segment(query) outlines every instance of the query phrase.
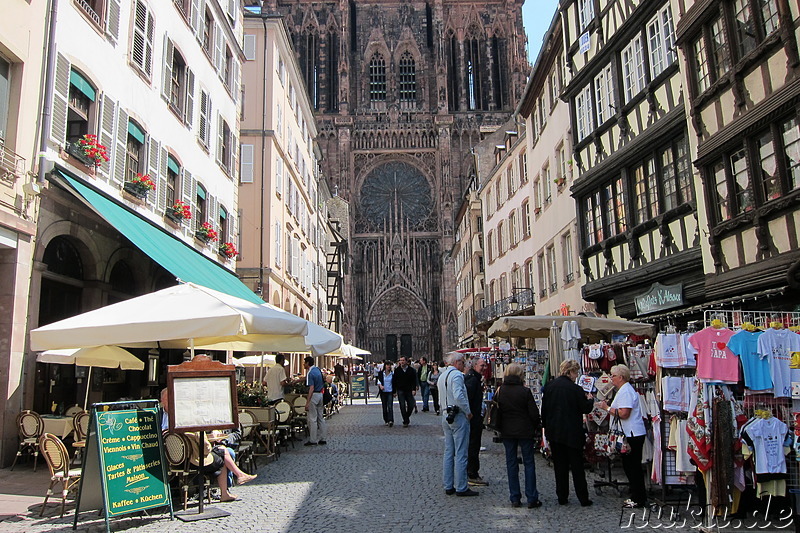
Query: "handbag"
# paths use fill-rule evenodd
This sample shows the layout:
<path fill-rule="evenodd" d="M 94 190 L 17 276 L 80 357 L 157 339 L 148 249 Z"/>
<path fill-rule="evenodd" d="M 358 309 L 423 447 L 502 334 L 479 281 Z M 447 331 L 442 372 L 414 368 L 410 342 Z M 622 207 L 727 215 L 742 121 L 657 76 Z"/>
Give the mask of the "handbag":
<path fill-rule="evenodd" d="M 500 431 L 500 410 L 499 405 L 495 399 L 499 393 L 500 388 L 499 387 L 492 400 L 487 403 L 483 423 L 486 428 L 493 431 Z"/>
<path fill-rule="evenodd" d="M 610 456 L 615 454 L 624 455 L 631 452 L 631 448 L 623 429 L 621 420 L 618 416 L 614 416 L 609 427 L 608 438 L 608 455 Z"/>

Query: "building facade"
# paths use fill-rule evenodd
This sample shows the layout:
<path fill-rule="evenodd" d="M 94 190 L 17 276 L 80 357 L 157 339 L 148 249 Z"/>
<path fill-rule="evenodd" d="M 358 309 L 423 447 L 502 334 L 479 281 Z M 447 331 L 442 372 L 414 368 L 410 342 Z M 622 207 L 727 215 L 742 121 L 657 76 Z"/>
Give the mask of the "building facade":
<path fill-rule="evenodd" d="M 29 307 L 31 328 L 184 281 L 192 281 L 260 303 L 233 273 L 239 246 L 237 197 L 239 108 L 242 23 L 236 2 L 208 2 L 130 0 L 107 2 L 59 2 L 51 38 L 46 44 L 47 60 L 53 74 L 44 81 L 44 168 Z M 96 369 L 89 384 L 85 370 L 74 366 L 36 363 L 36 353 L 25 354 L 25 406 L 42 413 L 61 412 L 70 405 L 83 403 L 87 386 L 89 402 L 128 397 L 156 397 L 165 377 L 165 364 L 182 361 L 182 353 L 135 351 L 146 363 L 146 373 Z"/>
<path fill-rule="evenodd" d="M 681 55 L 689 137 L 700 207 L 706 295 L 709 301 L 722 301 L 743 308 L 793 311 L 797 309 L 797 290 L 800 286 L 800 256 L 798 252 L 798 199 L 800 195 L 800 56 L 797 51 L 800 40 L 800 6 L 793 0 L 765 0 L 758 2 L 746 0 L 699 2 L 676 0 L 672 5 L 681 16 L 676 26 L 677 42 Z"/>
<path fill-rule="evenodd" d="M 302 317 L 327 326 L 326 295 L 327 274 L 325 270 L 327 245 L 325 200 L 320 196 L 320 154 L 316 147 L 317 129 L 312 107 L 282 17 L 261 12 L 257 7 L 248 7 L 245 11 L 243 82 L 245 90 L 241 135 L 242 167 L 239 200 L 242 217 L 242 241 L 245 252 L 239 260 L 238 272 L 249 286 L 271 304 Z"/>
<path fill-rule="evenodd" d="M 660 309 L 637 310 L 637 297 L 663 286 L 673 287 L 680 298 L 668 300 L 671 308 L 704 302 L 705 296 L 697 203 L 691 169 L 690 138 L 684 111 L 684 93 L 675 44 L 676 5 L 668 1 L 637 2 L 578 0 L 561 3 L 568 78 L 564 94 L 570 105 L 574 169 L 578 174 L 570 190 L 577 203 L 584 299 L 595 304 L 599 313 L 628 318 L 637 317 Z"/>
<path fill-rule="evenodd" d="M 35 240 L 39 187 L 36 183 L 37 162 L 36 155 L 39 151 L 38 119 L 42 92 L 43 43 L 46 35 L 46 2 L 12 2 L 4 6 L 0 29 L 0 306 L 4 311 L 0 320 L 0 397 L 0 464 L 4 464 L 15 451 L 17 431 L 15 420 L 17 414 L 23 407 L 23 370 L 28 320 L 28 298 Z"/>
<path fill-rule="evenodd" d="M 476 176 L 474 184 L 469 187 L 456 213 L 454 244 L 450 254 L 455 273 L 458 348 L 481 346 L 481 336 L 477 326 L 477 315 L 485 305 L 485 267 L 483 251 L 484 240 L 483 229 L 483 215 Z"/>
<path fill-rule="evenodd" d="M 469 150 L 487 132 L 494 131 L 507 120 L 520 96 L 528 70 L 520 1 L 464 2 L 297 2 L 267 0 L 262 9 L 284 15 L 318 124 L 323 172 L 351 208 L 350 275 L 345 286 L 345 316 L 352 318 L 342 332 L 357 345 L 379 356 L 393 358 L 403 355 L 440 357 L 458 341 L 453 266 L 442 259 L 453 245 L 455 211 L 468 185 Z"/>

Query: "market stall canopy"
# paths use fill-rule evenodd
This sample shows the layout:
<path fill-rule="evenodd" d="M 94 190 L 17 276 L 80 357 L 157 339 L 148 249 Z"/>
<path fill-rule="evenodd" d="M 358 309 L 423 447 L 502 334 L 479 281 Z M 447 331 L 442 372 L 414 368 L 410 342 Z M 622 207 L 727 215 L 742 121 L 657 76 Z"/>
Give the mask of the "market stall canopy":
<path fill-rule="evenodd" d="M 79 366 L 107 368 L 119 368 L 123 370 L 144 370 L 144 362 L 126 350 L 115 346 L 96 346 L 78 349 L 70 349 L 48 350 L 41 353 L 37 358 L 37 362 L 56 364 L 75 364 Z"/>
<path fill-rule="evenodd" d="M 302 338 L 310 332 L 307 320 L 270 306 L 257 304 L 191 283 L 185 283 L 91 311 L 31 330 L 31 350 L 43 350 L 108 345 L 135 347 L 164 347 L 189 348 L 195 339 L 202 338 L 206 344 L 257 335 L 278 335 L 284 338 Z"/>
<path fill-rule="evenodd" d="M 275 358 L 275 354 L 265 354 L 263 355 L 252 355 L 239 358 L 233 358 L 233 363 L 235 366 L 250 367 L 271 366 L 276 364 Z"/>
<path fill-rule="evenodd" d="M 231 337 L 217 342 L 214 338 L 194 338 L 195 347 L 210 350 L 227 350 L 251 352 L 256 351 L 286 352 L 310 353 L 316 356 L 323 355 L 337 350 L 343 343 L 342 336 L 322 326 L 304 320 L 308 326 L 307 334 L 303 337 L 280 335 L 265 335 L 251 334 Z M 274 312 L 294 316 L 287 312 L 265 303 L 262 307 L 267 307 Z M 162 347 L 172 348 L 171 343 L 161 343 Z"/>
<path fill-rule="evenodd" d="M 343 343 L 340 348 L 329 353 L 329 355 L 335 355 L 340 359 L 346 359 L 363 360 L 363 357 L 359 357 L 362 355 L 371 355 L 370 351 L 358 348 L 352 345 L 347 343 Z"/>
<path fill-rule="evenodd" d="M 607 339 L 614 333 L 654 337 L 656 332 L 654 325 L 624 320 L 581 316 L 557 316 L 538 315 L 534 316 L 504 317 L 495 321 L 486 334 L 491 337 L 547 338 L 554 323 L 560 327 L 564 321 L 576 321 L 583 338 L 592 342 Z"/>

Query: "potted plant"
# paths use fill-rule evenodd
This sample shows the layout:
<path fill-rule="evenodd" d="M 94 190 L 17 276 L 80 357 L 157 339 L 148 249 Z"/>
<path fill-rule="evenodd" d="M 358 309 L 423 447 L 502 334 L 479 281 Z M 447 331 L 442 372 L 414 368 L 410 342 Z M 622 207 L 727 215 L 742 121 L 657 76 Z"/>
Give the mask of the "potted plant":
<path fill-rule="evenodd" d="M 559 177 L 557 177 L 553 180 L 554 182 L 559 188 L 563 186 L 566 182 L 566 178 L 563 176 Z"/>
<path fill-rule="evenodd" d="M 110 159 L 107 151 L 107 147 L 99 143 L 97 136 L 92 134 L 84 134 L 77 142 L 71 143 L 67 143 L 66 147 L 66 151 L 83 163 L 88 166 L 95 167 L 100 165 Z"/>
<path fill-rule="evenodd" d="M 226 242 L 221 245 L 220 244 L 219 253 L 229 259 L 230 259 L 239 254 L 234 244 L 230 242 Z"/>
<path fill-rule="evenodd" d="M 185 203 L 179 200 L 165 210 L 165 215 L 169 218 L 177 222 L 181 222 L 183 220 L 187 220 L 191 219 L 191 210 L 189 206 Z"/>
<path fill-rule="evenodd" d="M 252 383 L 241 383 L 237 385 L 237 395 L 238 405 L 250 407 L 262 407 L 267 405 L 268 400 L 267 391 L 265 387 L 259 384 Z"/>
<path fill-rule="evenodd" d="M 147 175 L 137 174 L 135 177 L 123 184 L 123 189 L 138 198 L 145 199 L 149 191 L 155 190 L 156 186 L 155 182 Z"/>
<path fill-rule="evenodd" d="M 196 232 L 195 234 L 197 238 L 207 243 L 215 241 L 218 239 L 218 233 L 214 230 L 212 225 L 208 222 L 203 222 Z"/>
<path fill-rule="evenodd" d="M 534 208 L 534 212 L 536 215 L 540 214 L 542 208 L 539 206 L 538 206 Z"/>

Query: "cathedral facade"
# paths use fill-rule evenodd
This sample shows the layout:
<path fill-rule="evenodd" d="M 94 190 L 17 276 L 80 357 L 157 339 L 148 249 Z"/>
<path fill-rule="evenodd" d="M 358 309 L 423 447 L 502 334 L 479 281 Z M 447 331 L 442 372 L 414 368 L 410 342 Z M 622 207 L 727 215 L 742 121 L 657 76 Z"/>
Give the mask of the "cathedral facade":
<path fill-rule="evenodd" d="M 453 268 L 448 256 L 454 240 L 453 218 L 468 185 L 473 161 L 471 149 L 487 133 L 497 130 L 512 114 L 524 88 L 529 69 L 520 0 L 470 2 L 466 1 L 284 1 L 265 0 L 262 9 L 284 16 L 315 112 L 323 172 L 330 180 L 332 189 L 350 203 L 350 262 L 345 294 L 344 338 L 372 352 L 376 359 L 404 356 L 439 358 L 457 343 Z"/>

